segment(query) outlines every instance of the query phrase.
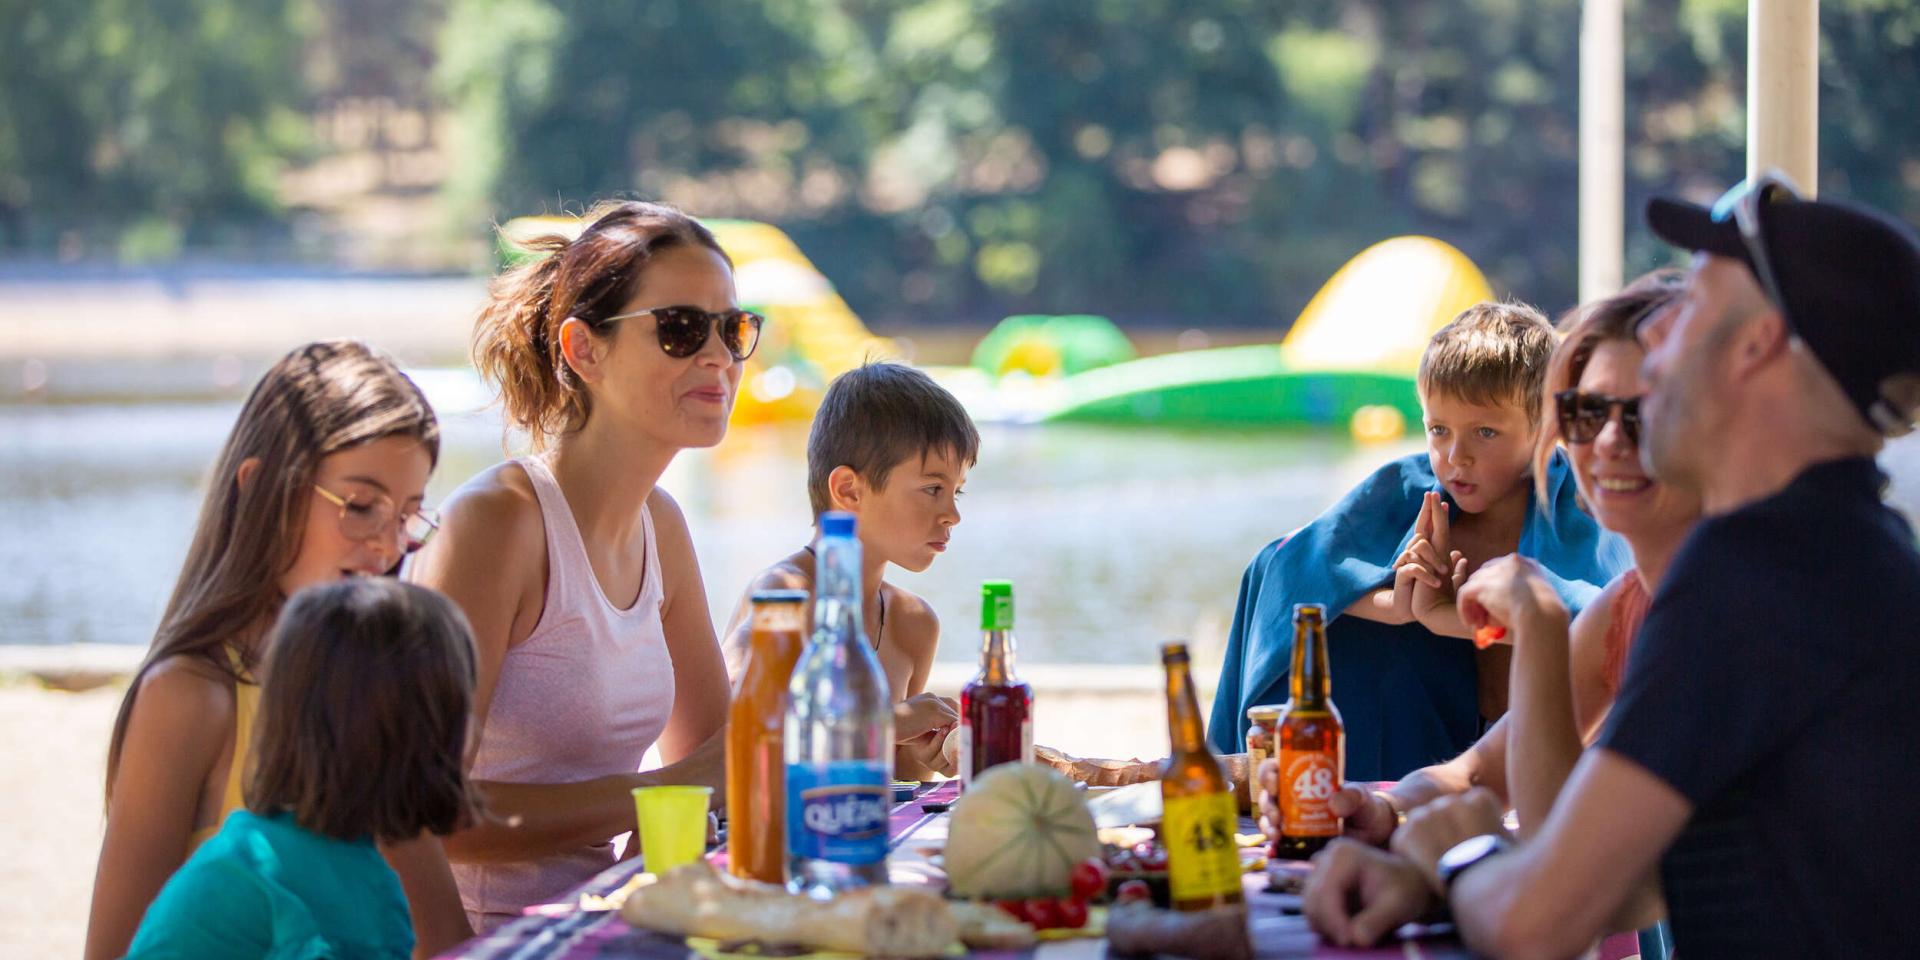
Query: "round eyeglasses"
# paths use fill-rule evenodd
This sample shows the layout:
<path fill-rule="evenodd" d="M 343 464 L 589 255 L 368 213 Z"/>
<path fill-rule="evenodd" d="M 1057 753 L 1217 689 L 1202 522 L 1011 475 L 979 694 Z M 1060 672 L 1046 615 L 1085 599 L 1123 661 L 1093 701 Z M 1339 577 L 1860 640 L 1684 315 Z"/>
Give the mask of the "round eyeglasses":
<path fill-rule="evenodd" d="M 315 483 L 314 488 L 324 499 L 340 508 L 338 517 L 339 529 L 343 537 L 355 541 L 366 541 L 386 537 L 398 522 L 404 539 L 404 553 L 411 554 L 424 546 L 439 527 L 439 517 L 433 510 L 422 507 L 403 513 L 386 494 L 357 491 L 343 497 Z"/>

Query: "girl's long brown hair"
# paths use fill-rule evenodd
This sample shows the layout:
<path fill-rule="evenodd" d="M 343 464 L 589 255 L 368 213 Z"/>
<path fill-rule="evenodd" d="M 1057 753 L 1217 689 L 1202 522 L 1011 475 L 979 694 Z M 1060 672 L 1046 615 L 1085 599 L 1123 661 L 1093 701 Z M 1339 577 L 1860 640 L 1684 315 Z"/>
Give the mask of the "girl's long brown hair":
<path fill-rule="evenodd" d="M 238 682 L 257 667 L 258 646 L 244 641 L 267 630 L 284 600 L 276 580 L 297 558 L 318 463 L 330 454 L 390 436 L 416 438 L 436 464 L 439 450 L 439 425 L 425 397 L 385 353 L 356 340 L 305 344 L 276 363 L 252 390 L 212 470 L 185 561 L 150 648 L 126 692 L 114 724 L 107 761 L 106 796 L 110 803 L 128 724 L 144 676 L 155 664 L 173 657 L 191 657 Z M 237 482 L 241 465 L 251 460 L 258 463 L 247 485 Z"/>
<path fill-rule="evenodd" d="M 1637 332 L 1643 321 L 1672 304 L 1684 290 L 1684 275 L 1677 270 L 1662 269 L 1640 276 L 1617 294 L 1570 310 L 1561 318 L 1561 339 L 1548 365 L 1542 389 L 1542 410 L 1546 414 L 1539 430 L 1533 460 L 1536 501 L 1542 510 L 1549 510 L 1548 466 L 1561 438 L 1555 394 L 1577 385 L 1596 349 L 1604 343 L 1619 341 L 1637 344 Z"/>
<path fill-rule="evenodd" d="M 526 431 L 535 451 L 584 425 L 591 409 L 588 393 L 560 354 L 560 328 L 568 318 L 578 318 L 598 334 L 609 334 L 613 325 L 608 323 L 632 297 L 656 252 L 675 247 L 705 247 L 732 263 L 709 230 L 692 217 L 668 205 L 640 201 L 611 201 L 598 204 L 586 214 L 587 226 L 573 241 L 557 234 L 536 237 L 519 245 L 539 258 L 501 274 L 494 280 L 475 326 L 471 360 L 481 376 L 498 390 L 505 421 Z"/>

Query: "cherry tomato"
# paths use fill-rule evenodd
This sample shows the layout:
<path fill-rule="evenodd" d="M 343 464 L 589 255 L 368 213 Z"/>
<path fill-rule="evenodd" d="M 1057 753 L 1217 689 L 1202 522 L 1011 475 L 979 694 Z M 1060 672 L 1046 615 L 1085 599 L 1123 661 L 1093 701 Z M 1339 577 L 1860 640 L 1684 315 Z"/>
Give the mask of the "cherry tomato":
<path fill-rule="evenodd" d="M 1085 899 L 1096 896 L 1105 890 L 1108 872 L 1104 862 L 1096 858 L 1091 858 L 1074 866 L 1070 875 L 1070 886 L 1073 896 Z"/>
<path fill-rule="evenodd" d="M 1077 929 L 1084 928 L 1088 921 L 1088 907 L 1085 901 L 1077 897 L 1060 899 L 1058 906 L 1060 924 L 1062 928 Z"/>
<path fill-rule="evenodd" d="M 1008 914 L 1014 919 L 1023 922 L 1028 922 L 1025 900 L 1006 900 L 995 903 L 997 907 Z"/>
<path fill-rule="evenodd" d="M 1131 879 L 1122 883 L 1118 888 L 1116 894 L 1116 902 L 1150 901 L 1152 897 L 1151 887 L 1146 881 L 1139 879 Z"/>
<path fill-rule="evenodd" d="M 1024 907 L 1026 915 L 1025 919 L 1037 929 L 1042 930 L 1051 929 L 1060 925 L 1060 912 L 1057 902 L 1051 898 L 1033 898 L 1026 901 Z"/>

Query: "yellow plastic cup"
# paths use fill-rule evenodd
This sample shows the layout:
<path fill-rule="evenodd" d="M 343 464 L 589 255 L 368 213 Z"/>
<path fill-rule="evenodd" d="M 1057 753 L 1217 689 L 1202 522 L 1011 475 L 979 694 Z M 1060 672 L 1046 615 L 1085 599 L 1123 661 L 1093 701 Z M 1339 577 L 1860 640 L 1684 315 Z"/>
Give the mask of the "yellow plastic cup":
<path fill-rule="evenodd" d="M 634 788 L 631 792 L 635 802 L 638 831 L 644 865 L 649 872 L 661 874 L 699 859 L 705 851 L 707 820 L 712 791 L 710 786 L 666 785 Z"/>

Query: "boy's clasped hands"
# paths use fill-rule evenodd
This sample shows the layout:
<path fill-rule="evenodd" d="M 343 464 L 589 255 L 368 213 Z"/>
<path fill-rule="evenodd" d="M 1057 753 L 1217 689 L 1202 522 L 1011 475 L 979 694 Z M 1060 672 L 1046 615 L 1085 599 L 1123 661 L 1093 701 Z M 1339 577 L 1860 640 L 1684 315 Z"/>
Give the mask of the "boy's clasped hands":
<path fill-rule="evenodd" d="M 1459 618 L 1453 602 L 1455 594 L 1468 578 L 1468 560 L 1461 552 L 1449 549 L 1451 541 L 1448 506 L 1438 493 L 1427 492 L 1415 525 L 1414 538 L 1394 563 L 1392 606 L 1393 622 L 1402 623 L 1418 622 L 1436 633 L 1457 634 L 1460 630 Z"/>

